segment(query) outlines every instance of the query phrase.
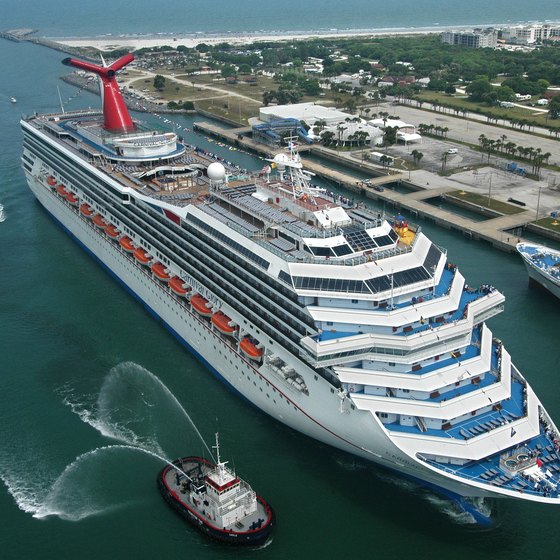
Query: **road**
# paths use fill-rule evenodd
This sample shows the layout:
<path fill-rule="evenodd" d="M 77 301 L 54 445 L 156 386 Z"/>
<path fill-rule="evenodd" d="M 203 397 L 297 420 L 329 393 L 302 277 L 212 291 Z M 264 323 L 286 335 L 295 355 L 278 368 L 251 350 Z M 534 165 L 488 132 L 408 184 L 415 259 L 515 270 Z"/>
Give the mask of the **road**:
<path fill-rule="evenodd" d="M 181 78 L 164 75 L 167 81 L 175 82 L 181 84 L 194 88 L 208 90 L 220 93 L 224 96 L 229 96 L 236 97 L 255 104 L 261 105 L 261 102 L 251 97 L 232 91 L 227 91 L 222 88 L 205 84 L 202 84 Z M 128 87 L 129 87 L 131 83 L 148 78 L 153 79 L 158 74 L 142 69 L 137 69 L 137 72 L 141 73 L 141 75 L 125 79 L 122 83 Z M 136 89 L 134 90 L 143 97 L 148 97 Z"/>

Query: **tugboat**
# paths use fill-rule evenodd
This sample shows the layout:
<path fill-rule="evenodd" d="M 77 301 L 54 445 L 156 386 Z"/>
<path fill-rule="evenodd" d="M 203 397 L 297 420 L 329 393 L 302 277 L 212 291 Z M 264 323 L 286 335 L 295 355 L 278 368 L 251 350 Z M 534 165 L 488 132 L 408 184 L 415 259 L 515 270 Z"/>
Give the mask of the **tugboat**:
<path fill-rule="evenodd" d="M 246 482 L 242 480 L 220 459 L 218 435 L 216 433 L 216 444 L 217 464 L 200 457 L 184 457 L 174 461 L 161 470 L 157 479 L 159 490 L 166 501 L 180 514 L 202 532 L 220 541 L 236 544 L 252 545 L 264 542 L 270 535 L 273 524 L 273 511 L 266 501 L 256 494 Z"/>

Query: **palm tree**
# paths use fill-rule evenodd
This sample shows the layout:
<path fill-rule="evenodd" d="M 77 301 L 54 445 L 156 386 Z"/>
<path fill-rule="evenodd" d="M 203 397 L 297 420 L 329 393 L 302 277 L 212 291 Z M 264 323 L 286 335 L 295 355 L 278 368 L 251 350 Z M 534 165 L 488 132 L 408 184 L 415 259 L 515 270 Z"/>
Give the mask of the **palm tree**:
<path fill-rule="evenodd" d="M 348 128 L 341 125 L 339 125 L 337 126 L 338 138 L 338 142 L 337 146 L 340 146 L 343 134 L 344 131 Z"/>
<path fill-rule="evenodd" d="M 332 144 L 335 135 L 334 132 L 330 131 L 323 131 L 321 135 L 320 134 L 321 141 L 324 146 L 328 146 Z"/>
<path fill-rule="evenodd" d="M 419 162 L 422 158 L 423 157 L 423 153 L 422 153 L 416 149 L 414 149 L 411 153 L 412 156 L 414 161 L 415 166 L 418 167 Z"/>

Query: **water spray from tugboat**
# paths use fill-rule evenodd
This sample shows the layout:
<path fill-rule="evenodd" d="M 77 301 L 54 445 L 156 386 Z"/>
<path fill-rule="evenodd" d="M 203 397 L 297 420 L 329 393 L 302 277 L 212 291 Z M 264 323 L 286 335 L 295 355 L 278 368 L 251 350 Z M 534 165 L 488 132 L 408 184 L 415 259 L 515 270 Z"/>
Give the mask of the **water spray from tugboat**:
<path fill-rule="evenodd" d="M 23 468 L 10 471 L 2 468 L 1 478 L 20 509 L 38 518 L 57 516 L 65 520 L 76 521 L 95 515 L 106 513 L 133 504 L 124 495 L 122 501 L 115 493 L 94 488 L 96 475 L 109 465 L 115 454 L 130 452 L 140 452 L 173 467 L 182 476 L 189 477 L 181 469 L 168 460 L 155 436 L 138 433 L 143 426 L 132 428 L 138 417 L 143 417 L 138 408 L 153 407 L 157 410 L 175 409 L 188 423 L 202 443 L 210 458 L 215 458 L 192 419 L 173 394 L 157 376 L 135 363 L 125 362 L 114 367 L 109 371 L 95 400 L 91 403 L 93 395 L 78 395 L 69 385 L 58 390 L 64 402 L 85 423 L 89 424 L 105 437 L 122 442 L 122 444 L 99 447 L 79 455 L 53 480 L 42 485 L 35 484 L 36 476 L 31 481 Z M 163 400 L 167 406 L 154 407 L 153 401 Z M 123 410 L 128 412 L 128 418 L 122 416 Z M 75 500 L 77 494 L 81 494 L 83 499 Z M 73 496 L 72 500 L 67 500 L 69 495 Z M 131 394 L 135 402 L 130 402 Z M 73 492 L 68 491 L 70 485 Z"/>

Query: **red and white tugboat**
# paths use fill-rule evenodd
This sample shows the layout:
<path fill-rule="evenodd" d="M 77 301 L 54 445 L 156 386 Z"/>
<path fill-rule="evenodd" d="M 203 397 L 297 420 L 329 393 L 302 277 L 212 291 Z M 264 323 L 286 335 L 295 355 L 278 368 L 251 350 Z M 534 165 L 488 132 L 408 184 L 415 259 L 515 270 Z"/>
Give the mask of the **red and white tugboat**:
<path fill-rule="evenodd" d="M 273 524 L 273 511 L 266 501 L 257 495 L 246 482 L 242 480 L 220 459 L 218 435 L 216 435 L 217 464 L 200 457 L 188 457 L 177 459 L 163 469 L 158 476 L 158 486 L 165 500 L 185 518 L 203 532 L 216 539 L 235 544 L 258 544 L 264 542 L 270 535 Z"/>

